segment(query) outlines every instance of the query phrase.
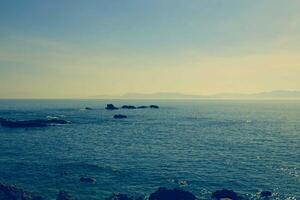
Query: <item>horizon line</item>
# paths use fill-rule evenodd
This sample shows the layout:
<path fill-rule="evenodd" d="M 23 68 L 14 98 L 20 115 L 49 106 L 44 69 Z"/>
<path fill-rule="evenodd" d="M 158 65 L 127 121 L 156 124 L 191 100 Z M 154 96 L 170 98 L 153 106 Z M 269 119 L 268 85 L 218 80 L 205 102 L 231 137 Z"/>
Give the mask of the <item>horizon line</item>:
<path fill-rule="evenodd" d="M 163 92 L 141 93 L 135 92 L 131 93 L 115 94 L 105 94 L 81 97 L 0 97 L 0 99 L 12 100 L 19 99 L 44 99 L 48 100 L 55 99 L 109 99 L 113 100 L 114 99 L 118 100 L 125 99 L 182 99 L 300 99 L 300 95 L 300 90 L 272 90 L 268 91 L 264 91 L 252 93 L 242 93 L 226 92 L 222 93 L 204 94 L 189 94 L 178 92 Z M 279 92 L 284 93 L 297 93 L 298 96 L 282 96 L 278 95 Z M 172 97 L 165 96 L 159 97 L 160 96 L 151 97 L 151 95 L 175 95 Z M 277 92 L 277 96 L 270 97 L 266 96 L 254 96 L 257 95 L 264 95 L 268 94 L 272 95 L 276 95 Z M 134 97 L 135 95 L 140 97 Z"/>

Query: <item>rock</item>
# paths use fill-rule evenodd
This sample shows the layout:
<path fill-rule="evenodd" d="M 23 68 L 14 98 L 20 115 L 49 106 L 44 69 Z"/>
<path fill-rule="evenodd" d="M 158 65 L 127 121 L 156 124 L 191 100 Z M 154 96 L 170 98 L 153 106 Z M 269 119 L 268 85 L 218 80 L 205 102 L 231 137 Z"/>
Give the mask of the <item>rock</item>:
<path fill-rule="evenodd" d="M 172 181 L 177 184 L 181 187 L 185 187 L 189 185 L 188 184 L 186 180 L 179 180 L 176 179 Z"/>
<path fill-rule="evenodd" d="M 44 122 L 48 124 L 68 124 L 72 122 L 66 120 L 60 119 L 46 119 L 48 120 L 44 120 L 40 122 Z"/>
<path fill-rule="evenodd" d="M 122 109 L 136 109 L 136 107 L 131 105 L 124 105 L 123 104 Z"/>
<path fill-rule="evenodd" d="M 119 109 L 112 104 L 107 104 L 106 108 L 104 109 L 111 110 L 116 110 Z"/>
<path fill-rule="evenodd" d="M 81 177 L 80 180 L 80 182 L 91 183 L 95 183 L 96 181 L 96 179 L 95 178 L 87 177 Z"/>
<path fill-rule="evenodd" d="M 125 115 L 119 114 L 117 114 L 112 117 L 115 119 L 123 119 L 128 117 Z"/>
<path fill-rule="evenodd" d="M 20 121 L 14 120 L 8 120 L 0 121 L 1 125 L 5 127 L 14 128 L 19 128 L 36 127 L 43 127 L 51 125 L 60 124 L 67 124 L 71 122 L 61 119 L 54 118 L 52 119 L 45 119 L 27 120 L 18 120 Z"/>
<path fill-rule="evenodd" d="M 182 190 L 177 189 L 173 189 L 159 188 L 157 191 L 151 194 L 150 195 L 149 200 L 196 200 L 196 198 L 192 193 Z"/>
<path fill-rule="evenodd" d="M 149 107 L 151 108 L 158 109 L 160 107 L 157 105 L 150 105 Z"/>
<path fill-rule="evenodd" d="M 57 196 L 56 200 L 74 200 L 74 198 L 70 196 L 67 192 L 63 191 L 59 191 L 58 195 Z"/>
<path fill-rule="evenodd" d="M 43 198 L 39 196 L 35 196 L 31 193 L 23 190 L 13 185 L 8 185 L 0 183 L 0 199 L 3 200 L 42 200 Z"/>
<path fill-rule="evenodd" d="M 149 107 L 147 106 L 139 106 L 136 108 L 140 109 L 144 109 Z"/>
<path fill-rule="evenodd" d="M 268 197 L 272 196 L 272 192 L 268 191 L 263 191 L 261 192 L 260 193 L 260 197 Z"/>
<path fill-rule="evenodd" d="M 7 120 L 1 117 L 0 118 L 0 123 L 4 121 L 8 121 Z"/>
<path fill-rule="evenodd" d="M 181 187 L 185 187 L 189 185 L 188 184 L 187 181 L 183 180 L 178 183 Z"/>
<path fill-rule="evenodd" d="M 48 124 L 47 123 L 34 120 L 15 121 L 11 120 L 5 120 L 7 121 L 2 121 L 1 124 L 2 126 L 12 128 L 19 128 L 36 127 L 44 127 L 50 125 Z"/>
<path fill-rule="evenodd" d="M 109 200 L 135 200 L 131 197 L 129 197 L 125 194 L 114 194 L 110 197 L 106 199 Z"/>
<path fill-rule="evenodd" d="M 90 107 L 85 107 L 85 110 L 94 110 Z"/>
<path fill-rule="evenodd" d="M 232 190 L 222 189 L 224 190 L 219 190 L 214 192 L 212 195 L 212 199 L 219 200 L 223 199 L 234 200 L 238 200 L 240 199 L 236 193 Z"/>

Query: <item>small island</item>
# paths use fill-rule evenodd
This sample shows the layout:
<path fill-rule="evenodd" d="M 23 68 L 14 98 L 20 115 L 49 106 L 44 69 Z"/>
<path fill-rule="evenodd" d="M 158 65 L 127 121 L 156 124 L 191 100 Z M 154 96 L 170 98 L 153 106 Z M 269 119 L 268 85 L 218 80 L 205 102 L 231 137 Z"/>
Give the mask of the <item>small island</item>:
<path fill-rule="evenodd" d="M 109 110 L 118 110 L 119 108 L 114 106 L 113 104 L 107 104 L 106 108 L 104 109 Z"/>

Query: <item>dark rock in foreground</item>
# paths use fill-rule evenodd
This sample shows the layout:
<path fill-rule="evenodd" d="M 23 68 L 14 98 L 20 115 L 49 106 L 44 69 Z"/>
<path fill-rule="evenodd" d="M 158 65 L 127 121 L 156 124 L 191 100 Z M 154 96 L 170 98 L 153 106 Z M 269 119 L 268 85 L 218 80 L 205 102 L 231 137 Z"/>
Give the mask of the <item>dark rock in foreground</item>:
<path fill-rule="evenodd" d="M 36 127 L 43 127 L 58 124 L 67 124 L 71 122 L 61 119 L 54 118 L 52 119 L 45 119 L 27 120 L 7 120 L 2 118 L 0 121 L 1 125 L 5 127 L 15 128 L 19 128 Z"/>
<path fill-rule="evenodd" d="M 123 119 L 128 117 L 125 115 L 119 114 L 117 114 L 112 117 L 115 119 Z"/>
<path fill-rule="evenodd" d="M 0 199 L 3 200 L 42 200 L 42 197 L 38 196 L 35 196 L 29 192 L 23 190 L 13 185 L 7 185 L 0 183 Z"/>
<path fill-rule="evenodd" d="M 119 108 L 117 107 L 116 107 L 112 104 L 107 104 L 106 108 L 104 109 L 111 110 L 116 110 Z"/>
<path fill-rule="evenodd" d="M 272 192 L 268 191 L 263 191 L 261 192 L 260 193 L 260 197 L 268 197 L 272 196 Z"/>
<path fill-rule="evenodd" d="M 150 195 L 149 200 L 195 200 L 196 198 L 192 193 L 182 190 L 177 189 L 173 189 L 159 188 L 158 190 Z"/>
<path fill-rule="evenodd" d="M 59 191 L 59 193 L 56 199 L 57 200 L 76 200 L 74 198 L 70 196 L 67 192 L 63 191 Z"/>
<path fill-rule="evenodd" d="M 42 196 L 37 196 L 30 192 L 24 190 L 13 185 L 9 185 L 0 183 L 0 200 L 43 200 Z M 180 189 L 169 189 L 162 187 L 156 191 L 150 194 L 148 200 L 194 200 L 198 199 L 191 193 Z M 216 191 L 212 194 L 211 199 L 216 200 L 240 200 L 243 198 L 239 197 L 233 190 L 224 189 Z M 118 194 L 114 194 L 110 197 L 105 200 L 145 200 L 145 197 L 142 196 L 138 198 L 134 198 L 125 194 Z M 70 196 L 67 192 L 63 191 L 59 191 L 56 200 L 74 200 L 77 198 Z M 272 192 L 268 191 L 262 191 L 259 196 L 263 199 L 268 199 L 268 197 L 272 196 Z M 80 180 L 82 182 L 92 183 L 96 182 L 96 179 L 89 177 L 81 177 Z"/>
<path fill-rule="evenodd" d="M 8 121 L 7 120 L 1 117 L 0 118 L 0 123 L 4 121 Z"/>
<path fill-rule="evenodd" d="M 136 107 L 131 105 L 124 105 L 123 104 L 122 109 L 136 109 Z"/>
<path fill-rule="evenodd" d="M 240 200 L 240 199 L 236 193 L 232 190 L 222 189 L 224 190 L 219 190 L 214 192 L 212 195 L 212 199 L 219 200 L 224 199 L 239 200 Z"/>
<path fill-rule="evenodd" d="M 87 177 L 81 177 L 80 180 L 80 182 L 91 183 L 95 183 L 96 181 L 96 179 L 95 178 Z"/>
<path fill-rule="evenodd" d="M 160 107 L 157 105 L 150 105 L 149 107 L 151 108 L 158 109 Z"/>

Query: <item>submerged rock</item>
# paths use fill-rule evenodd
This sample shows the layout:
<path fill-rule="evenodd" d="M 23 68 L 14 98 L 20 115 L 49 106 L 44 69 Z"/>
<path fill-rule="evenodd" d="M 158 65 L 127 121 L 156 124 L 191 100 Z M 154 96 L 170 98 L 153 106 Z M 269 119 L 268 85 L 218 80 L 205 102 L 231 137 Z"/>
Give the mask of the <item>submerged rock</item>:
<path fill-rule="evenodd" d="M 3 200 L 42 200 L 43 198 L 39 196 L 36 196 L 29 192 L 25 191 L 22 189 L 15 187 L 17 186 L 12 185 L 8 185 L 0 183 L 0 199 Z"/>
<path fill-rule="evenodd" d="M 272 196 L 272 192 L 268 191 L 263 191 L 261 192 L 260 193 L 260 197 L 268 197 Z"/>
<path fill-rule="evenodd" d="M 122 109 L 136 109 L 136 107 L 131 105 L 124 105 L 123 104 Z"/>
<path fill-rule="evenodd" d="M 128 117 L 125 115 L 119 114 L 117 114 L 112 117 L 115 119 L 123 119 Z"/>
<path fill-rule="evenodd" d="M 60 190 L 57 196 L 56 200 L 74 200 L 76 199 L 71 196 L 66 192 L 61 190 L 61 192 Z"/>
<path fill-rule="evenodd" d="M 4 121 L 8 121 L 7 120 L 1 117 L 0 118 L 0 123 Z"/>
<path fill-rule="evenodd" d="M 4 119 L 0 120 L 1 125 L 5 127 L 15 128 L 38 127 L 43 127 L 51 125 L 60 124 L 67 124 L 71 122 L 62 119 L 54 118 L 52 119 L 45 119 L 27 120 L 8 120 Z"/>
<path fill-rule="evenodd" d="M 90 107 L 85 107 L 85 110 L 94 110 Z"/>
<path fill-rule="evenodd" d="M 214 192 L 212 195 L 212 199 L 219 200 L 225 199 L 230 200 L 240 200 L 240 199 L 236 193 L 232 190 L 222 189 L 224 190 L 219 190 Z"/>
<path fill-rule="evenodd" d="M 111 110 L 116 110 L 119 109 L 112 104 L 107 104 L 106 108 L 104 109 Z"/>
<path fill-rule="evenodd" d="M 93 183 L 97 182 L 96 181 L 96 179 L 91 177 L 81 177 L 80 180 L 80 182 Z"/>
<path fill-rule="evenodd" d="M 150 195 L 149 200 L 196 200 L 196 197 L 191 193 L 187 191 L 177 189 L 173 189 L 159 188 L 157 191 L 151 194 Z"/>
<path fill-rule="evenodd" d="M 150 105 L 149 107 L 151 108 L 158 109 L 160 107 L 157 105 Z"/>
<path fill-rule="evenodd" d="M 112 196 L 106 199 L 107 200 L 135 200 L 131 197 L 129 197 L 125 194 L 113 194 Z"/>
<path fill-rule="evenodd" d="M 180 187 L 184 187 L 188 186 L 188 182 L 185 180 L 181 180 L 175 179 L 170 181 L 172 181 L 172 182 L 180 186 Z"/>
<path fill-rule="evenodd" d="M 57 119 L 53 118 L 55 119 L 40 120 L 40 122 L 44 122 L 48 124 L 68 124 L 72 122 L 65 120 L 61 119 Z"/>
<path fill-rule="evenodd" d="M 60 176 L 65 176 L 69 174 L 67 171 L 61 171 L 60 174 Z"/>

